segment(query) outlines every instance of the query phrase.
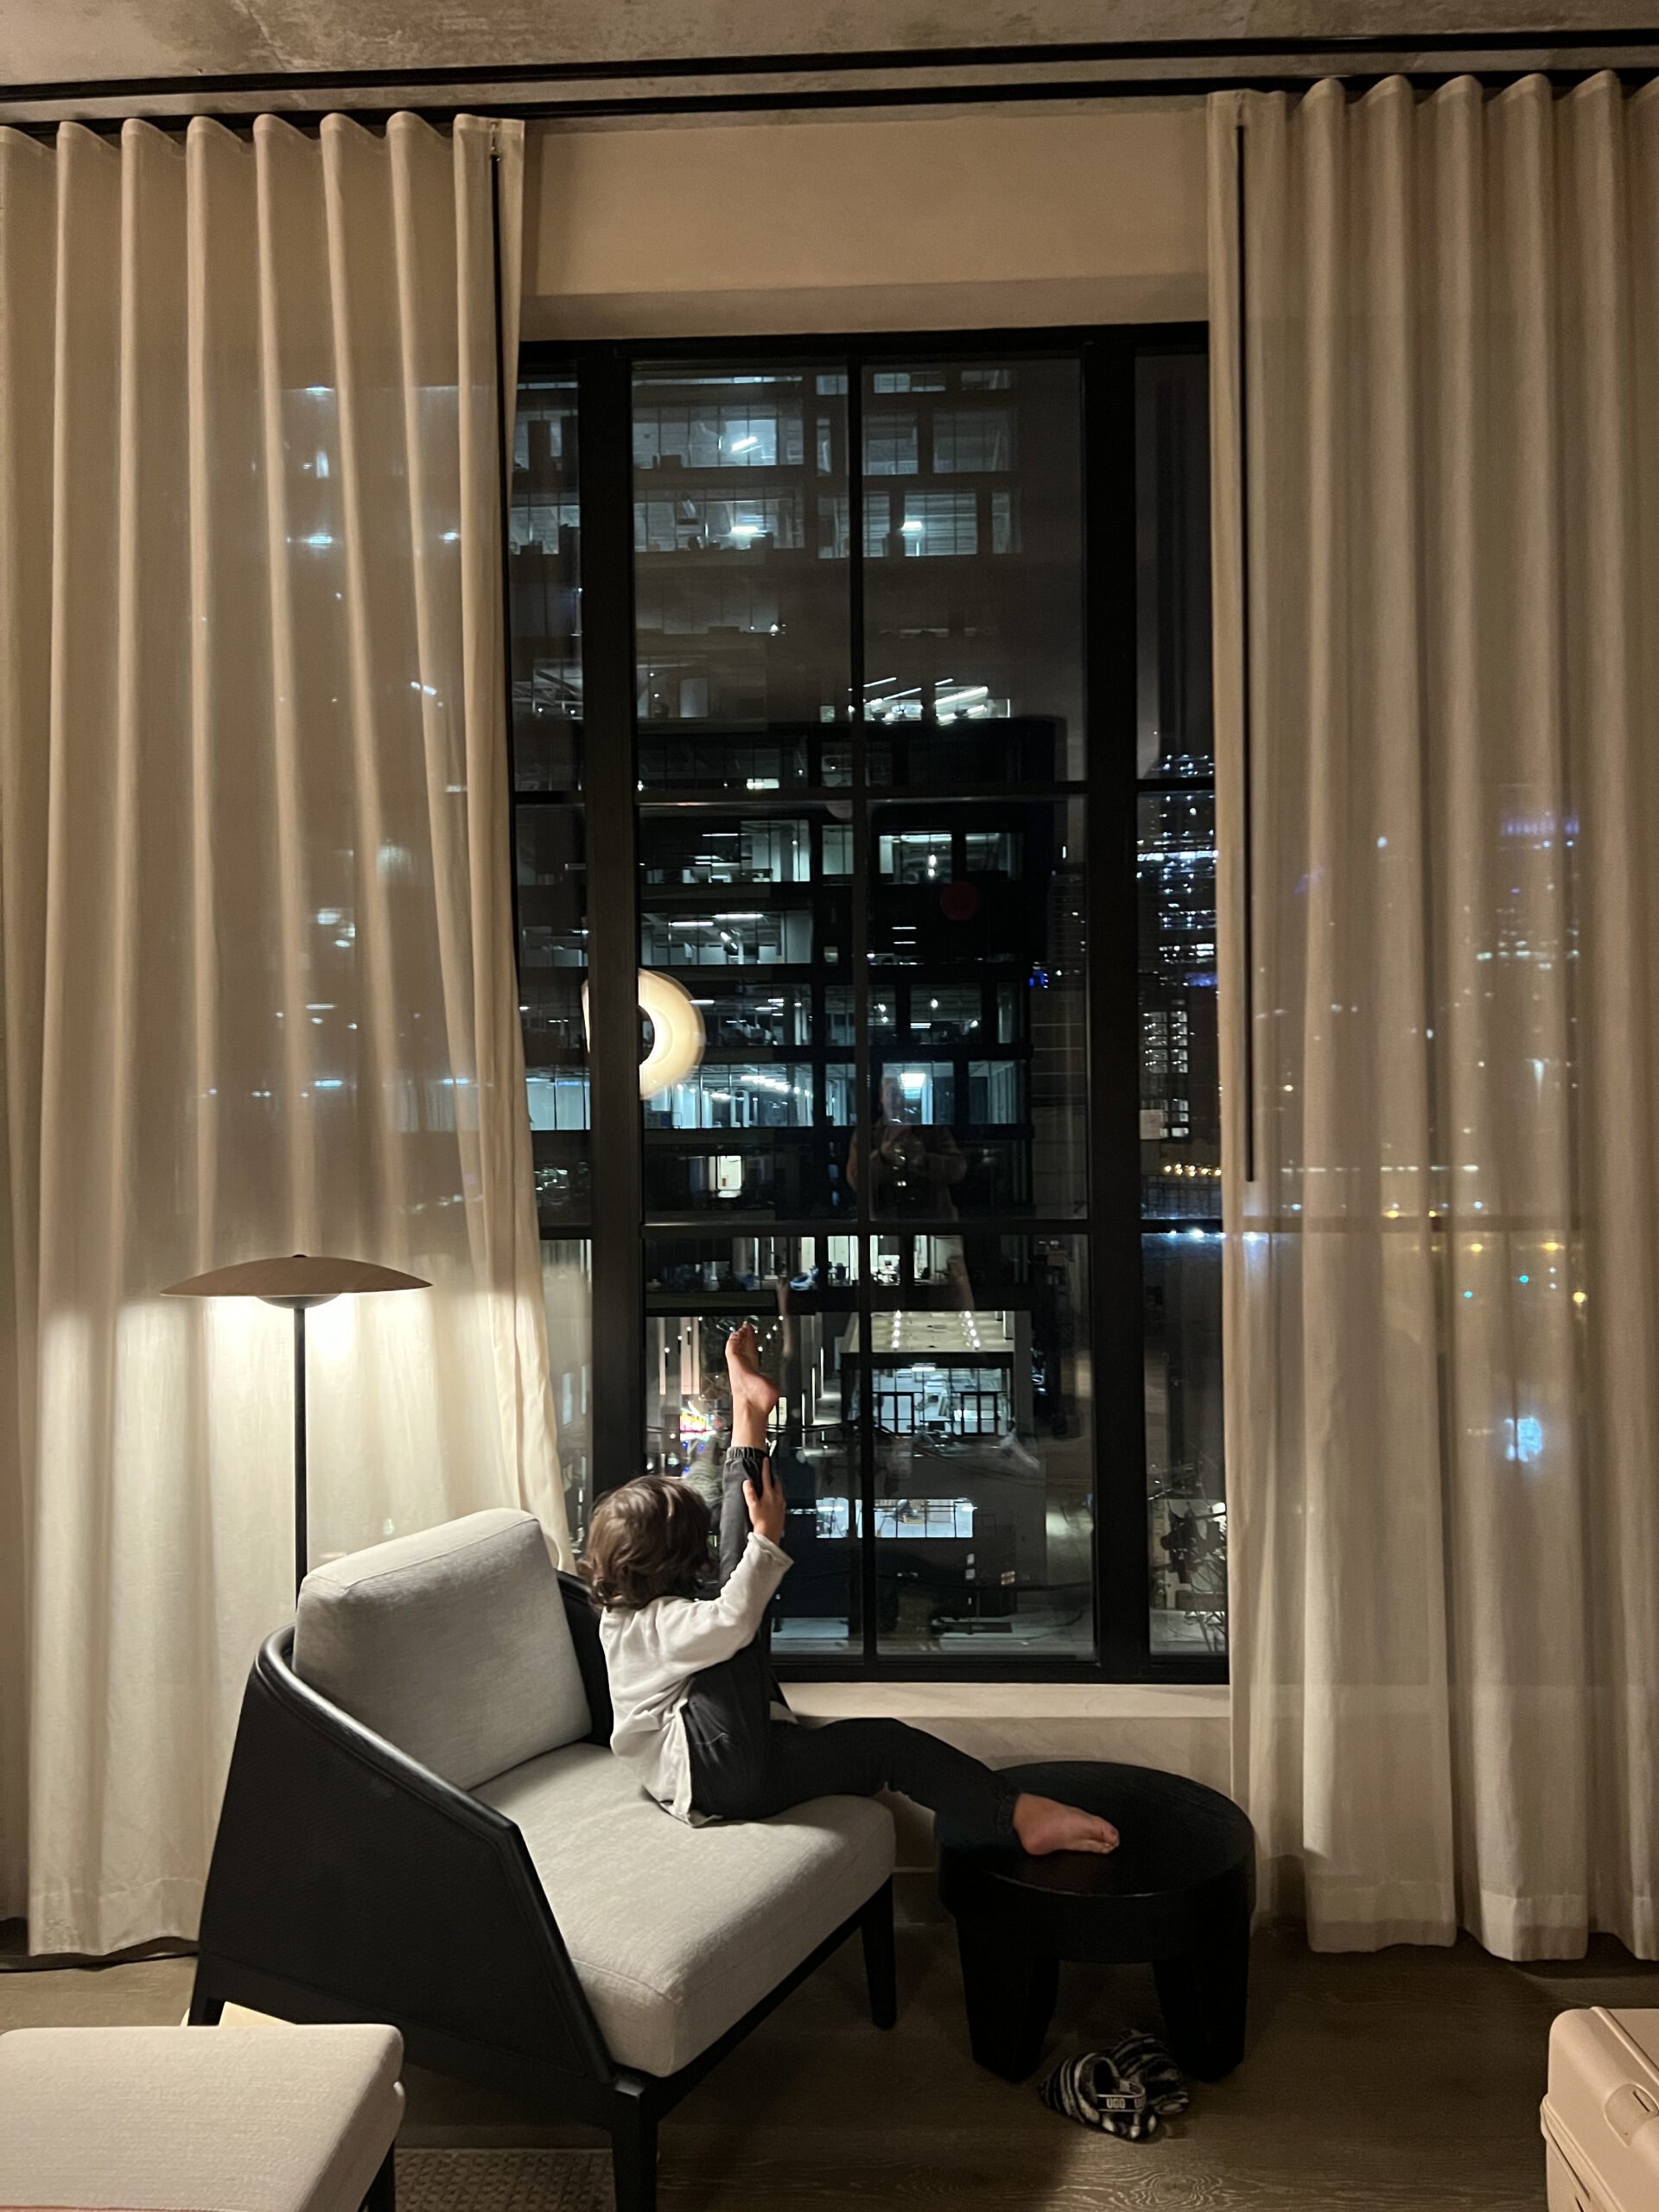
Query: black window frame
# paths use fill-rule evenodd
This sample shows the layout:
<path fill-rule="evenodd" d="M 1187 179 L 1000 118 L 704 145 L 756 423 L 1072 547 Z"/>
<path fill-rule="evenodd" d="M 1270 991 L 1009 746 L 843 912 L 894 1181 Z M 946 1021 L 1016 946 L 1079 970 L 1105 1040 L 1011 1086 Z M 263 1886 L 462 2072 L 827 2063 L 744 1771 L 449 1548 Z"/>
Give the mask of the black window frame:
<path fill-rule="evenodd" d="M 1154 1654 L 1151 1644 L 1141 1240 L 1171 1227 L 1142 1213 L 1137 825 L 1139 799 L 1150 790 L 1213 790 L 1213 781 L 1138 776 L 1136 366 L 1142 356 L 1208 353 L 1208 325 L 1183 323 L 536 342 L 521 346 L 517 382 L 575 378 L 582 594 L 583 780 L 580 789 L 519 791 L 512 771 L 513 717 L 508 701 L 510 862 L 516 890 L 521 810 L 575 804 L 584 816 L 588 899 L 590 1206 L 588 1222 L 543 1229 L 544 1240 L 589 1240 L 593 1310 L 589 1464 L 636 1471 L 641 1459 L 646 1348 L 641 1129 L 639 1104 L 637 804 L 697 803 L 697 793 L 642 794 L 637 790 L 632 376 L 655 362 L 726 364 L 749 353 L 780 365 L 846 360 L 849 374 L 849 450 L 860 453 L 858 395 L 867 367 L 972 354 L 1077 357 L 1083 387 L 1086 777 L 1065 788 L 1087 802 L 1089 1205 L 1083 1222 L 1021 1220 L 1007 1233 L 1086 1237 L 1095 1473 L 1092 1557 L 1097 1637 L 1095 1656 L 954 1659 L 876 1648 L 874 1533 L 866 1533 L 863 1652 L 779 1661 L 785 1680 L 1224 1683 L 1226 1654 Z M 855 722 L 855 781 L 833 794 L 861 806 L 894 794 L 865 778 L 865 724 Z M 855 630 L 861 627 L 860 487 L 855 470 L 849 529 Z M 1029 787 L 982 785 L 951 798 L 1032 797 Z M 1219 1231 L 1221 1221 L 1183 1216 L 1181 1228 Z M 1113 1325 L 1125 1311 L 1138 1317 L 1133 1331 Z"/>

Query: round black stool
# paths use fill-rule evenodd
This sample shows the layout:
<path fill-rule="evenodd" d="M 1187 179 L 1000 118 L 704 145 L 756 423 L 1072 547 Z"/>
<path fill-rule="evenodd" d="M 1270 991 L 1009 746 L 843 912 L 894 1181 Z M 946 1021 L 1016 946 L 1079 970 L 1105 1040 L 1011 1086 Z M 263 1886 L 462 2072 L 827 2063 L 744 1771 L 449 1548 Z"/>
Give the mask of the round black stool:
<path fill-rule="evenodd" d="M 1029 1764 L 1005 1770 L 1019 1789 L 1074 1804 L 1111 1821 L 1122 1840 L 1108 1856 L 1065 1853 L 1040 1858 L 967 1847 L 939 1823 L 939 1896 L 957 1923 L 971 2046 L 976 2062 L 1010 2080 L 1023 2080 L 1037 2066 L 1057 1997 L 1058 1961 L 1153 1964 L 1171 2051 L 1189 2075 L 1214 2081 L 1232 2069 L 1243 2056 L 1247 2005 L 1249 1931 L 1255 1898 L 1255 1834 L 1243 1811 L 1220 1793 L 1179 1776 L 1135 1766 L 1093 1761 Z"/>

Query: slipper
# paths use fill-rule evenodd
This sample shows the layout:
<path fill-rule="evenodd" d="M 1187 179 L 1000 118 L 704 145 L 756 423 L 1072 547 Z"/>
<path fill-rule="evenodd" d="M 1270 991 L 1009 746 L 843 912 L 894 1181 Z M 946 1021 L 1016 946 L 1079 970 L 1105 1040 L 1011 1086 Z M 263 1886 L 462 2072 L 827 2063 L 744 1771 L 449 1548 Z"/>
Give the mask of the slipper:
<path fill-rule="evenodd" d="M 1044 2080 L 1039 2093 L 1050 2109 L 1090 2127 L 1130 2140 L 1143 2140 L 1156 2133 L 1161 2121 L 1187 2110 L 1189 2097 L 1185 2081 L 1166 2048 L 1149 2034 L 1136 2031 L 1120 2037 L 1104 2051 L 1084 2054 L 1059 2063 Z"/>

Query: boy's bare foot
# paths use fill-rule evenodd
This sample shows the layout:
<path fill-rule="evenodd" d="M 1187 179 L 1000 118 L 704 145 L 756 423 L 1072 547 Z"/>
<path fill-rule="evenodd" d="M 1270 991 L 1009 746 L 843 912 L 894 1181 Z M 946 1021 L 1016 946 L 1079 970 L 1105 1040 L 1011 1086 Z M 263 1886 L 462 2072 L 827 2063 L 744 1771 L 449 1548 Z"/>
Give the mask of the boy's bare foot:
<path fill-rule="evenodd" d="M 754 1408 L 764 1425 L 779 1399 L 779 1389 L 760 1371 L 758 1344 L 753 1325 L 746 1323 L 729 1335 L 725 1347 L 734 1414 L 741 1403 Z"/>
<path fill-rule="evenodd" d="M 1015 1833 L 1025 1851 L 1031 1855 L 1046 1855 L 1065 1850 L 1105 1855 L 1118 1847 L 1119 1834 L 1110 1823 L 1074 1807 L 1028 1793 L 1020 1793 L 1013 1812 Z"/>

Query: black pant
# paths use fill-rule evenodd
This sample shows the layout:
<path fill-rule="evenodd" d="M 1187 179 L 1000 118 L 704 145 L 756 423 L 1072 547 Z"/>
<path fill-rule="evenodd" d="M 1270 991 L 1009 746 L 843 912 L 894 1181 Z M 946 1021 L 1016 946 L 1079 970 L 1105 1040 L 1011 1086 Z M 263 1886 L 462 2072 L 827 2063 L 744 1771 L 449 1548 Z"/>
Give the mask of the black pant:
<path fill-rule="evenodd" d="M 893 1719 L 858 1719 L 809 1727 L 772 1719 L 767 1628 L 764 1624 L 743 1652 L 694 1676 L 683 1715 L 690 1753 L 694 1809 L 706 1816 L 759 1820 L 822 1796 L 872 1794 L 888 1788 L 925 1805 L 944 1818 L 963 1838 L 990 1845 L 1009 1842 L 1016 1791 L 992 1770 L 939 1738 Z M 757 1479 L 766 1454 L 752 1447 L 735 1447 L 726 1456 L 720 1532 L 721 1585 L 741 1559 L 750 1526 L 742 1487 L 745 1478 Z"/>

